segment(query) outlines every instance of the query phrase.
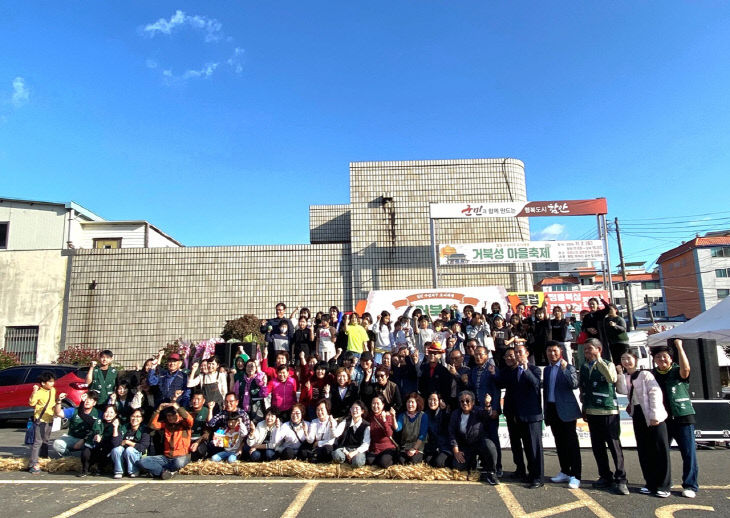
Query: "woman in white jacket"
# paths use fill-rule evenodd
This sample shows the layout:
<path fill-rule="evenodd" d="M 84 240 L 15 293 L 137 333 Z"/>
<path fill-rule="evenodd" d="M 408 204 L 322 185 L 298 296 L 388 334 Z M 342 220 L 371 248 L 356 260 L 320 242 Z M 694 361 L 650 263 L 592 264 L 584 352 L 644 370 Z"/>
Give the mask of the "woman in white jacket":
<path fill-rule="evenodd" d="M 663 403 L 663 397 L 661 389 L 651 372 L 647 370 L 637 370 L 637 358 L 633 352 L 627 351 L 621 357 L 621 365 L 617 366 L 618 377 L 617 384 L 617 391 L 630 397 L 626 411 L 632 416 L 640 464 L 646 485 L 639 491 L 644 494 L 652 494 L 664 498 L 670 496 L 671 476 L 668 435 L 665 421 L 668 416 Z"/>

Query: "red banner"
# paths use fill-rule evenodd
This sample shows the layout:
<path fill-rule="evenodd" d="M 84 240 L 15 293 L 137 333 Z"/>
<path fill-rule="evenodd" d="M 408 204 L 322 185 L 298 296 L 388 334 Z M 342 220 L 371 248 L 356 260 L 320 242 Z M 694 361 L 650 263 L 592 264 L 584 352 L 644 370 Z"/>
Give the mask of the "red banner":
<path fill-rule="evenodd" d="M 570 200 L 548 201 L 533 201 L 527 202 L 517 217 L 539 217 L 562 216 L 575 216 L 590 215 L 607 214 L 607 203 L 605 198 L 597 198 L 590 200 Z"/>

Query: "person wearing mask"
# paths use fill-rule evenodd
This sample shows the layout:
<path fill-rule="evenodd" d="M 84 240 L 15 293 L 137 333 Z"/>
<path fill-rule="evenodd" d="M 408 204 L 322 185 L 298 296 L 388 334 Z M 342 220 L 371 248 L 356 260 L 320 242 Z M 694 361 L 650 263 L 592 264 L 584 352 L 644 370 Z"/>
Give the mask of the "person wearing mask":
<path fill-rule="evenodd" d="M 589 338 L 584 344 L 584 353 L 586 361 L 580 369 L 579 383 L 584 419 L 588 423 L 593 453 L 598 467 L 599 479 L 593 483 L 593 488 L 613 488 L 617 494 L 628 495 L 627 479 L 624 467 L 624 458 L 620 438 L 620 419 L 615 387 L 618 378 L 614 364 L 602 356 L 603 345 L 597 338 Z M 616 471 L 611 472 L 606 448 L 611 452 Z"/>

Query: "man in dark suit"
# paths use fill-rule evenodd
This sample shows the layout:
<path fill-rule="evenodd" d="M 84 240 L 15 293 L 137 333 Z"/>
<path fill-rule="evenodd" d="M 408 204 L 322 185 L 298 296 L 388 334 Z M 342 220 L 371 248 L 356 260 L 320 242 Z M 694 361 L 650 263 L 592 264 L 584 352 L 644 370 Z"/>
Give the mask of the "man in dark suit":
<path fill-rule="evenodd" d="M 581 412 L 574 391 L 579 386 L 577 370 L 561 356 L 561 344 L 556 341 L 547 341 L 546 353 L 549 365 L 543 370 L 543 394 L 546 425 L 551 427 L 555 441 L 560 467 L 560 472 L 550 480 L 557 483 L 568 482 L 569 487 L 573 489 L 580 487 L 581 473 L 582 468 L 579 443 L 576 429 L 577 419 L 581 417 Z"/>
<path fill-rule="evenodd" d="M 543 417 L 540 393 L 541 379 L 541 372 L 539 368 L 528 363 L 529 352 L 521 345 L 513 349 L 509 348 L 505 351 L 504 360 L 507 368 L 500 371 L 498 378 L 499 387 L 505 388 L 503 412 L 507 422 L 513 458 L 517 468 L 515 476 L 525 478 L 529 488 L 538 488 L 543 486 L 543 474 L 544 470 L 542 438 L 542 423 Z M 523 448 L 527 464 L 526 471 L 523 456 Z"/>

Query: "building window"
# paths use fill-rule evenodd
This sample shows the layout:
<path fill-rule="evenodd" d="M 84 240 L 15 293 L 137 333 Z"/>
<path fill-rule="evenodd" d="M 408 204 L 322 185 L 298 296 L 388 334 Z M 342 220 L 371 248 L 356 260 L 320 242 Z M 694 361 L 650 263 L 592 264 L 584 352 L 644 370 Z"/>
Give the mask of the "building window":
<path fill-rule="evenodd" d="M 39 326 L 24 326 L 22 327 L 6 327 L 5 336 L 5 350 L 9 352 L 13 352 L 19 355 L 22 363 L 26 364 L 35 363 L 36 360 Z"/>
<path fill-rule="evenodd" d="M 613 289 L 617 291 L 622 289 L 621 285 L 617 283 L 614 283 L 613 285 Z"/>
<path fill-rule="evenodd" d="M 646 282 L 641 282 L 641 288 L 645 290 L 652 289 L 660 289 L 660 282 L 658 281 L 644 281 Z"/>
<path fill-rule="evenodd" d="M 117 249 L 121 248 L 122 238 L 97 238 L 93 240 L 93 244 L 95 249 Z"/>
<path fill-rule="evenodd" d="M 721 269 L 716 269 L 715 272 L 717 278 L 723 278 L 730 277 L 730 268 L 723 268 Z"/>
<path fill-rule="evenodd" d="M 666 316 L 666 315 L 665 311 L 654 311 L 654 315 L 657 317 L 662 317 Z"/>
<path fill-rule="evenodd" d="M 8 245 L 8 238 L 9 222 L 0 222 L 0 249 L 7 249 Z"/>
<path fill-rule="evenodd" d="M 723 299 L 729 296 L 730 294 L 730 289 L 717 289 L 717 298 L 719 299 Z"/>
<path fill-rule="evenodd" d="M 714 257 L 730 257 L 730 247 L 712 247 L 711 250 L 711 256 Z"/>

